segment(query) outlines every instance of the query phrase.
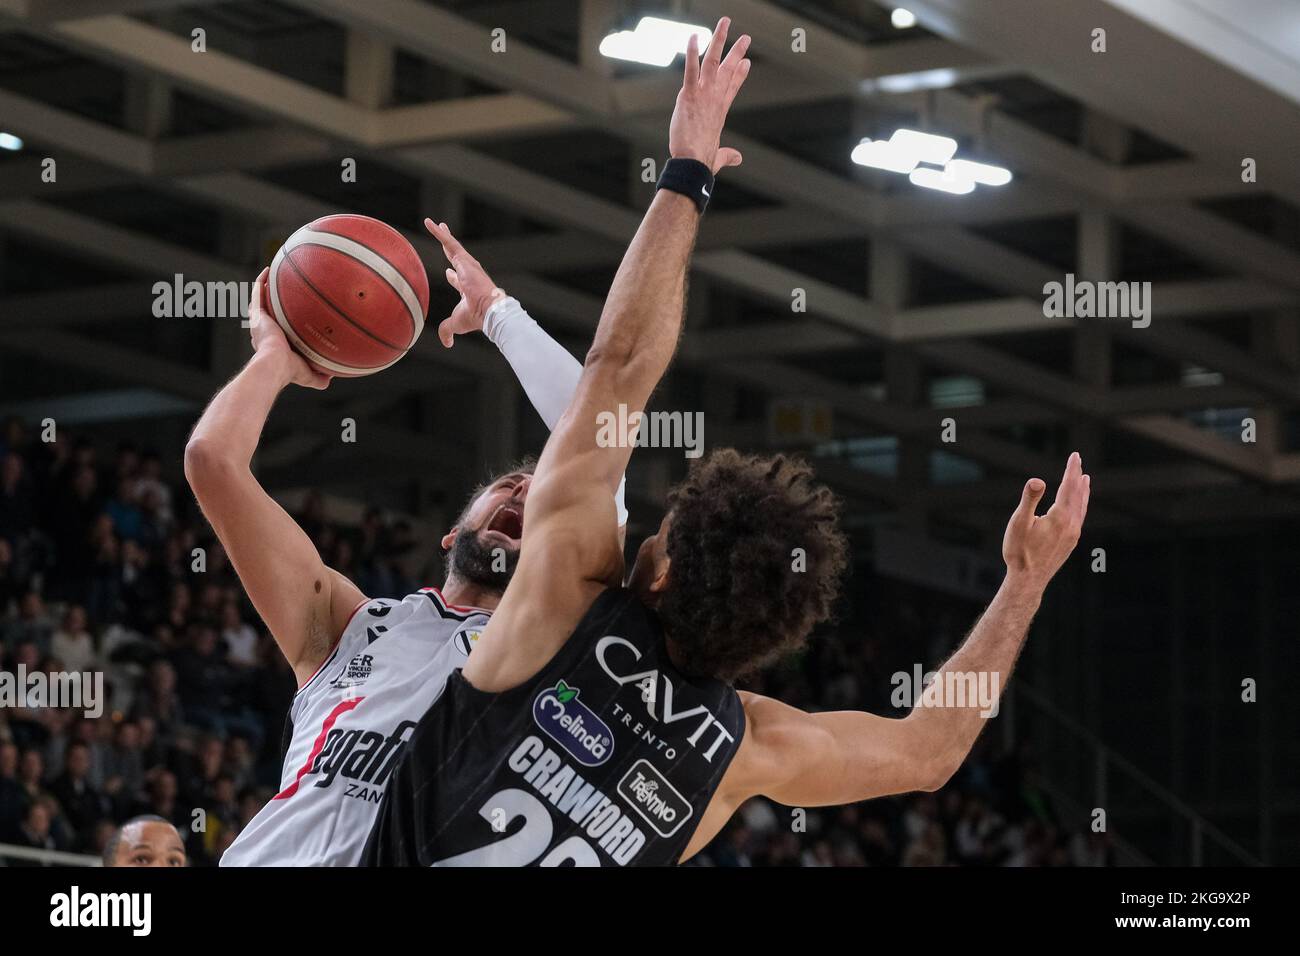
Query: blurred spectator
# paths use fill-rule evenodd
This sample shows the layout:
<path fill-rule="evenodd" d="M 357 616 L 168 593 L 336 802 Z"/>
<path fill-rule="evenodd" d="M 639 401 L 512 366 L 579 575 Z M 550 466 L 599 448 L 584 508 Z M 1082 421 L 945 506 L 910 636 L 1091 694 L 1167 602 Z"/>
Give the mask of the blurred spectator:
<path fill-rule="evenodd" d="M 69 823 L 76 832 L 84 835 L 87 844 L 80 849 L 89 849 L 89 835 L 95 823 L 107 817 L 109 808 L 105 797 L 92 786 L 89 779 L 90 761 L 90 749 L 83 741 L 74 741 L 67 749 L 64 760 L 64 772 L 51 784 L 50 793 L 57 801 Z"/>
<path fill-rule="evenodd" d="M 183 721 L 183 714 L 180 697 L 176 690 L 177 680 L 175 668 L 165 659 L 160 658 L 151 665 L 145 689 L 138 697 L 134 715 L 144 727 L 144 720 L 148 720 L 150 725 L 169 737 L 178 729 Z"/>
<path fill-rule="evenodd" d="M 26 813 L 29 797 L 18 776 L 19 756 L 18 746 L 9 741 L 0 741 L 0 842 L 11 841 Z"/>
<path fill-rule="evenodd" d="M 3 630 L 4 643 L 12 648 L 24 642 L 33 642 L 39 654 L 47 653 L 56 623 L 46 609 L 45 604 L 40 594 L 35 591 L 28 591 L 20 597 L 18 616 L 9 622 Z"/>
<path fill-rule="evenodd" d="M 51 641 L 51 653 L 61 661 L 66 670 L 79 672 L 92 670 L 95 662 L 96 654 L 94 641 L 87 628 L 86 611 L 79 605 L 71 605 L 65 613 L 61 627 L 53 634 Z"/>
<path fill-rule="evenodd" d="M 222 638 L 225 645 L 228 659 L 232 664 L 242 667 L 254 667 L 258 661 L 258 638 L 255 630 L 241 619 L 237 602 L 232 600 L 224 604 L 221 612 Z"/>
<path fill-rule="evenodd" d="M 63 848 L 55 837 L 54 824 L 54 813 L 48 801 L 38 800 L 31 803 L 11 841 L 18 846 L 31 849 L 57 851 Z M 14 862 L 19 866 L 34 866 L 39 864 L 26 860 Z"/>
<path fill-rule="evenodd" d="M 23 591 L 22 583 L 19 577 L 19 572 L 15 559 L 13 547 L 8 540 L 0 535 L 0 619 L 8 614 L 12 605 L 16 603 Z"/>
<path fill-rule="evenodd" d="M 36 517 L 34 493 L 31 480 L 24 461 L 17 452 L 11 451 L 0 458 L 0 538 L 13 539 L 23 535 L 34 526 Z"/>

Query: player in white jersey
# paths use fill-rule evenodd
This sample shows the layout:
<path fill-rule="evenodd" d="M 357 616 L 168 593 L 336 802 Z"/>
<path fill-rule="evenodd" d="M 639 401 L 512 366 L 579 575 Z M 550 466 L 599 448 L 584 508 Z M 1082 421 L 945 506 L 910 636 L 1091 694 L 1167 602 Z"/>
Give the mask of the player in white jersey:
<path fill-rule="evenodd" d="M 219 538 L 249 596 L 298 678 L 300 688 L 291 706 L 289 739 L 279 790 L 223 855 L 221 865 L 355 865 L 370 831 L 387 780 L 411 730 L 442 689 L 450 672 L 463 664 L 506 585 L 517 561 L 532 468 L 521 466 L 478 489 L 441 546 L 448 551 L 448 575 L 442 589 L 427 588 L 400 601 L 368 599 L 349 579 L 324 564 L 312 541 L 256 481 L 249 464 L 276 396 L 289 384 L 324 389 L 330 381 L 294 352 L 264 306 L 265 271 L 255 284 L 250 312 L 254 357 L 210 402 L 185 448 L 185 473 L 203 511 Z M 444 225 L 425 220 L 451 264 L 446 277 L 462 297 L 451 316 L 439 325 L 439 339 L 450 348 L 455 335 L 482 329 L 507 358 L 538 413 L 552 429 L 566 408 L 582 371 L 578 361 L 540 329 L 514 299 L 505 295 Z M 620 523 L 625 514 L 619 489 Z"/>
<path fill-rule="evenodd" d="M 318 673 L 300 688 L 290 708 L 291 738 L 285 757 L 279 792 L 254 818 L 221 859 L 222 865 L 291 865 L 313 863 L 353 863 L 358 859 L 389 777 L 422 711 L 439 693 L 452 669 L 462 666 L 488 618 L 488 610 L 450 607 L 437 589 L 426 588 L 399 601 L 379 599 L 362 603 L 344 628 L 342 637 Z"/>

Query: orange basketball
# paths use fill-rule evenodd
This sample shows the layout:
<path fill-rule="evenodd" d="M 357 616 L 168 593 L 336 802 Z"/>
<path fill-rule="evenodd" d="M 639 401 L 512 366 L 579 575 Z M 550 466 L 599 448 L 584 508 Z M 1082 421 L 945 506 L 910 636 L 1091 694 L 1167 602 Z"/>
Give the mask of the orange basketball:
<path fill-rule="evenodd" d="M 322 370 L 340 376 L 352 377 L 370 375 L 394 364 L 413 346 L 422 331 L 430 299 L 427 274 L 414 248 L 399 232 L 381 221 L 361 215 L 331 215 L 312 222 L 294 232 L 276 254 L 269 271 L 268 294 L 270 310 L 296 350 Z"/>

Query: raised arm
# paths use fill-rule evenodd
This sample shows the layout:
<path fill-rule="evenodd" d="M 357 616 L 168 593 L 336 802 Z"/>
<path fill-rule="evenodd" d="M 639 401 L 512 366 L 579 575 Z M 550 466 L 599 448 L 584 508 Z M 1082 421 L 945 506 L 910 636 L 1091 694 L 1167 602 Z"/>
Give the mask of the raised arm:
<path fill-rule="evenodd" d="M 438 337 L 445 348 L 453 348 L 456 335 L 481 331 L 498 349 L 510 365 L 529 400 L 549 430 L 554 430 L 575 394 L 582 372 L 582 365 L 562 346 L 543 330 L 516 299 L 497 286 L 480 262 L 468 252 L 446 224 L 425 219 L 425 227 L 440 244 L 449 265 L 445 273 L 448 282 L 461 297 L 450 315 L 438 325 Z M 620 481 L 615 496 L 620 536 L 625 532 L 627 513 L 624 502 L 625 482 Z"/>
<path fill-rule="evenodd" d="M 533 517 L 540 520 L 542 507 L 576 507 L 580 512 L 616 485 L 631 455 L 631 441 L 604 441 L 597 424 L 603 414 L 619 420 L 636 420 L 667 368 L 679 339 L 684 316 L 687 270 L 699 226 L 699 213 L 694 201 L 679 192 L 658 190 L 615 275 L 573 402 L 548 443 L 538 467 L 532 496 L 549 488 L 560 495 L 542 495 L 533 507 Z M 742 162 L 737 150 L 719 146 L 727 114 L 749 71 L 749 37 L 742 35 L 723 59 L 730 19 L 720 19 L 703 58 L 699 56 L 694 35 L 688 41 L 683 82 L 670 123 L 669 151 L 672 158 L 699 162 L 713 171 Z M 599 575 L 605 562 L 597 558 L 585 570 Z"/>
<path fill-rule="evenodd" d="M 500 690 L 526 680 L 556 651 L 602 586 L 622 583 L 622 551 L 618 541 L 612 495 L 633 451 L 631 436 L 611 434 L 601 419 L 635 423 L 671 360 L 682 328 L 687 268 L 698 228 L 699 212 L 695 201 L 679 192 L 658 190 L 616 273 L 573 399 L 545 446 L 528 496 L 520 560 L 511 584 L 463 674 L 481 690 Z M 669 146 L 671 157 L 700 163 L 712 172 L 741 161 L 739 152 L 720 146 L 721 132 L 730 106 L 749 71 L 748 36 L 742 36 L 723 60 L 729 20 L 721 19 L 701 60 L 693 37 L 688 44 L 683 82 L 670 125 Z"/>
<path fill-rule="evenodd" d="M 939 789 L 959 768 L 987 722 L 989 710 L 985 702 L 940 700 L 946 674 L 985 675 L 986 685 L 1000 695 L 1005 688 L 1047 584 L 1072 551 L 1079 538 L 1089 499 L 1090 482 L 1077 453 L 1070 456 L 1054 505 L 1042 517 L 1034 514 L 1046 486 L 1036 477 L 1025 484 L 1021 502 L 1006 528 L 1002 553 L 1009 569 L 1000 589 L 961 647 L 944 665 L 907 718 L 893 719 L 857 712 L 807 713 L 758 695 L 746 695 L 748 763 L 735 803 L 757 792 L 791 806 L 835 805 L 907 791 Z"/>
<path fill-rule="evenodd" d="M 203 512 L 216 533 L 253 604 L 302 684 L 321 666 L 351 613 L 364 598 L 359 589 L 343 576 L 325 566 L 312 541 L 285 510 L 268 495 L 251 472 L 250 464 L 267 417 L 278 395 L 290 383 L 323 390 L 330 377 L 315 371 L 291 349 L 282 331 L 264 307 L 264 289 L 267 273 L 265 269 L 255 284 L 250 309 L 251 331 L 255 352 L 248 364 L 216 395 L 198 422 L 185 449 L 185 474 Z"/>

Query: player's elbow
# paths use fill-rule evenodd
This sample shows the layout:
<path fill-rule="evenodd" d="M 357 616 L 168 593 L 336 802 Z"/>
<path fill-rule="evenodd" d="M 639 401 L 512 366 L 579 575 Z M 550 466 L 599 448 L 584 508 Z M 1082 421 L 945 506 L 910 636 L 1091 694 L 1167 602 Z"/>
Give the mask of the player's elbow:
<path fill-rule="evenodd" d="M 961 766 L 962 760 L 945 754 L 939 754 L 931 757 L 921 762 L 916 769 L 917 790 L 927 792 L 935 792 L 945 787 Z"/>
<path fill-rule="evenodd" d="M 203 490 L 221 482 L 223 478 L 234 473 L 234 464 L 213 439 L 195 436 L 190 439 L 186 446 L 184 456 L 184 471 L 187 481 L 196 494 L 201 494 Z"/>
<path fill-rule="evenodd" d="M 640 393 L 652 390 L 664 368 L 656 368 L 650 357 L 636 350 L 617 343 L 595 344 L 589 351 L 584 362 L 584 373 L 600 392 L 608 394 L 622 401 L 630 403 L 638 399 Z"/>

